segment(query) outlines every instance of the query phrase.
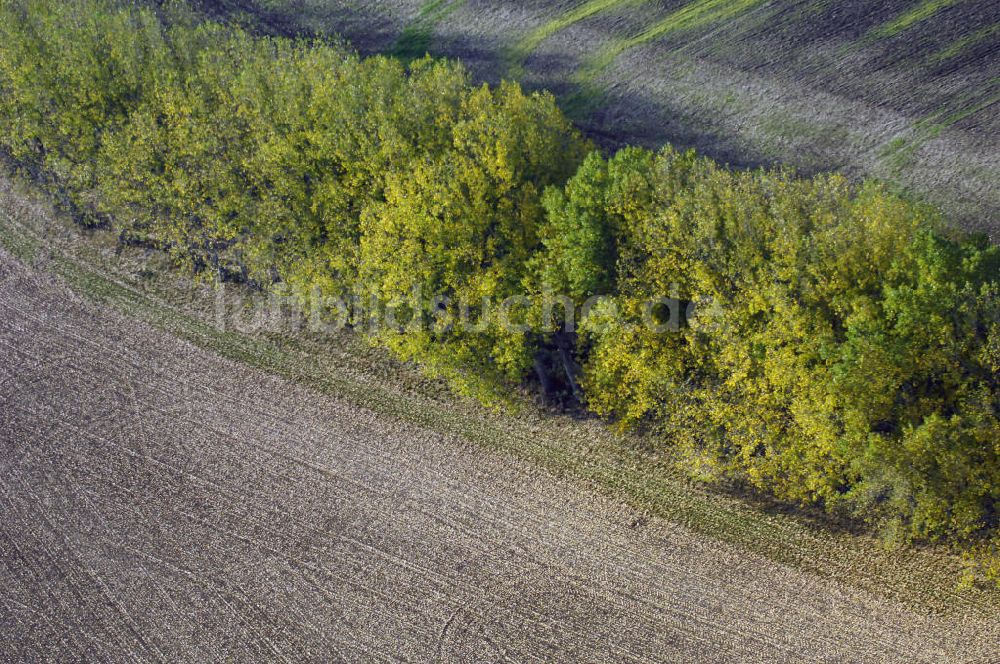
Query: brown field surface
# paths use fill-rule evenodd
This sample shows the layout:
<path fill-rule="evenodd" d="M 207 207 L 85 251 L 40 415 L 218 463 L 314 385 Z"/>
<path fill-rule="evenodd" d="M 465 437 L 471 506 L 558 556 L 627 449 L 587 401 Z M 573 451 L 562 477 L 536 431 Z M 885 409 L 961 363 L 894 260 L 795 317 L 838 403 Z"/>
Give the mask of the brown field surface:
<path fill-rule="evenodd" d="M 99 292 L 96 276 L 66 281 L 57 243 L 28 250 L 39 239 L 7 218 L 1 239 L 30 262 L 0 248 L 0 629 L 3 661 L 548 661 L 847 662 L 990 661 L 1000 640 L 996 597 L 981 590 L 944 595 L 944 609 L 904 600 L 880 579 L 873 590 L 781 562 L 664 518 L 649 518 L 566 477 L 556 477 L 510 455 L 413 421 L 229 359 L 81 294 Z M 817 566 L 828 556 L 854 566 L 868 544 L 858 537 L 838 553 L 816 546 Z M 4 189 L 1 212 L 32 212 Z M 793 553 L 805 537 L 790 529 L 784 547 Z M 600 436 L 590 437 L 592 464 L 600 464 Z M 913 572 L 913 585 L 931 587 L 929 571 Z"/>

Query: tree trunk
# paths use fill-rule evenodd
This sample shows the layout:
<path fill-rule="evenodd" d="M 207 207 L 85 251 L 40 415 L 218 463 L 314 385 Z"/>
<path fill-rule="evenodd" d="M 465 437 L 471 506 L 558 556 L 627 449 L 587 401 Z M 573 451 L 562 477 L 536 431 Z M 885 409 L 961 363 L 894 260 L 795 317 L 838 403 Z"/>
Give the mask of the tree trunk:
<path fill-rule="evenodd" d="M 552 379 L 543 359 L 542 353 L 537 353 L 534 359 L 534 369 L 538 379 L 541 388 L 543 400 L 547 405 L 550 401 L 555 390 Z"/>

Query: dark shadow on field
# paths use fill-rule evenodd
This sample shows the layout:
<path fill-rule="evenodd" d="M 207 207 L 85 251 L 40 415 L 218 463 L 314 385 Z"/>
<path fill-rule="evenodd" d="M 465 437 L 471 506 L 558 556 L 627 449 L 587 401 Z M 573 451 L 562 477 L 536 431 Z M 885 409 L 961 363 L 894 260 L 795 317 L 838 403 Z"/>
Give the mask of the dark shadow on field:
<path fill-rule="evenodd" d="M 879 30 L 914 7 L 909 0 L 818 2 L 795 0 L 772 0 L 737 20 L 669 37 L 662 46 L 663 53 L 677 53 L 764 77 L 787 76 L 804 90 L 813 90 L 898 112 L 915 120 L 936 114 L 990 142 L 1000 129 L 1000 114 L 991 110 L 988 103 L 1000 90 L 996 75 L 1000 59 L 1000 4 L 990 0 L 969 0 L 939 9 L 932 21 L 918 21 L 900 34 L 880 35 Z M 606 91 L 580 90 L 571 81 L 581 62 L 575 54 L 549 52 L 544 46 L 528 57 L 519 78 L 528 89 L 549 89 L 561 100 L 570 116 L 604 148 L 638 144 L 654 148 L 668 142 L 683 148 L 692 148 L 734 167 L 772 166 L 789 159 L 767 153 L 712 127 L 712 117 L 701 118 L 681 100 L 633 92 L 613 83 Z M 387 5 L 376 2 L 312 2 L 305 0 L 284 0 L 284 4 L 259 0 L 199 0 L 212 16 L 256 16 L 263 31 L 278 34 L 303 34 L 303 24 L 345 37 L 363 55 L 390 51 L 405 27 L 393 19 Z M 461 59 L 476 80 L 495 83 L 509 74 L 506 50 L 519 33 L 471 37 L 447 20 L 436 26 L 428 49 L 431 55 Z M 595 48 L 621 34 L 623 21 L 633 33 L 641 22 L 654 22 L 677 8 L 673 3 L 652 3 L 615 12 L 599 13 L 583 22 Z M 851 164 L 839 163 L 818 144 L 814 155 L 795 160 L 800 171 L 845 170 L 852 176 Z M 462 11 L 473 12 L 493 22 L 509 4 L 491 0 L 469 0 Z M 948 57 L 940 57 L 975 30 L 999 27 Z M 519 3 L 519 9 L 552 17 L 555 2 Z"/>
<path fill-rule="evenodd" d="M 680 149 L 696 149 L 699 153 L 736 168 L 776 167 L 779 163 L 722 131 L 711 129 L 709 117 L 705 124 L 696 126 L 681 119 L 691 111 L 669 100 L 614 85 L 602 90 L 587 89 L 570 81 L 568 77 L 546 78 L 540 82 L 532 72 L 572 71 L 580 63 L 572 56 L 546 53 L 532 56 L 526 63 L 529 68 L 521 85 L 528 91 L 551 91 L 567 114 L 596 145 L 609 152 L 628 145 L 639 145 L 655 150 L 668 143 Z M 430 54 L 451 57 L 457 54 L 476 79 L 495 84 L 505 78 L 504 61 L 498 54 L 502 52 L 502 45 L 482 40 L 472 40 L 451 34 L 443 40 L 444 48 L 439 48 Z"/>
<path fill-rule="evenodd" d="M 754 150 L 751 146 L 736 140 L 733 136 L 706 126 L 696 126 L 680 119 L 691 112 L 665 100 L 633 91 L 622 91 L 613 87 L 602 93 L 596 108 L 585 117 L 576 119 L 582 128 L 604 149 L 610 151 L 629 145 L 640 145 L 654 150 L 668 143 L 680 150 L 695 149 L 701 154 L 733 168 L 746 169 L 778 166 L 778 161 Z M 577 90 L 569 95 L 584 93 L 589 92 Z"/>

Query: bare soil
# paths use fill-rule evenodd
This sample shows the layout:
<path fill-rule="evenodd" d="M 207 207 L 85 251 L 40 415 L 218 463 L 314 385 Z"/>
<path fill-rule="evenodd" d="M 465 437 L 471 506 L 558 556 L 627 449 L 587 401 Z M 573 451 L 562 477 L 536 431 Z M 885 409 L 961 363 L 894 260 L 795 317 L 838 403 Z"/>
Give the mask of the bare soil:
<path fill-rule="evenodd" d="M 978 612 L 939 616 L 802 572 L 659 519 L 645 520 L 618 504 L 453 437 L 400 421 L 215 355 L 79 296 L 59 280 L 0 250 L 0 621 L 5 661 L 247 661 L 374 661 L 396 659 L 411 661 L 971 661 L 997 655 L 1000 631 L 998 619 Z"/>

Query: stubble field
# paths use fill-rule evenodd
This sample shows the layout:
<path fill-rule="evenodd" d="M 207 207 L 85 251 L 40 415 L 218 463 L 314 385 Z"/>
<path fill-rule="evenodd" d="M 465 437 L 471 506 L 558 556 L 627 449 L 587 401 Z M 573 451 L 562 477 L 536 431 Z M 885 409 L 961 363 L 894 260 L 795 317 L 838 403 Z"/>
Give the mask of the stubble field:
<path fill-rule="evenodd" d="M 955 592 L 952 562 L 944 555 L 914 552 L 894 559 L 858 535 L 820 536 L 791 516 L 757 514 L 727 498 L 706 496 L 662 476 L 654 488 L 618 457 L 601 431 L 561 418 L 511 419 L 497 441 L 488 414 L 439 401 L 427 389 L 352 370 L 351 357 L 317 358 L 344 370 L 318 389 L 307 371 L 258 349 L 255 362 L 273 362 L 270 373 L 228 358 L 242 357 L 240 335 L 210 332 L 193 314 L 138 287 L 127 257 L 95 256 L 122 271 L 102 271 L 63 247 L 100 247 L 99 235 L 89 245 L 5 183 L 0 279 L 0 607 L 6 660 L 83 659 L 91 661 L 319 660 L 496 661 L 988 661 L 1000 637 L 996 592 L 983 589 Z M 780 551 L 798 564 L 780 562 Z"/>
<path fill-rule="evenodd" d="M 164 269 L 163 258 L 75 228 L 5 179 L 0 185 L 0 633 L 5 634 L 2 660 L 191 661 L 219 660 L 596 661 L 992 661 L 1000 641 L 1000 595 L 992 588 L 955 589 L 960 563 L 943 549 L 885 551 L 868 535 L 810 514 L 689 485 L 640 440 L 620 438 L 598 423 L 526 408 L 521 414 L 499 416 L 451 398 L 442 387 L 347 336 L 319 339 L 304 334 L 221 331 L 211 326 L 212 307 L 233 303 Z M 514 76 L 530 87 L 551 88 L 590 135 L 605 145 L 674 142 L 740 166 L 790 163 L 808 172 L 838 168 L 855 177 L 879 176 L 939 204 L 960 225 L 997 234 L 1000 221 L 997 60 L 1000 18 L 995 4 L 976 0 L 872 3 L 595 0 L 568 2 L 259 0 L 218 4 L 226 11 L 243 9 L 279 32 L 340 32 L 365 51 L 460 56 L 482 81 Z"/>

